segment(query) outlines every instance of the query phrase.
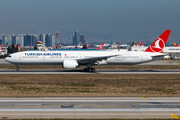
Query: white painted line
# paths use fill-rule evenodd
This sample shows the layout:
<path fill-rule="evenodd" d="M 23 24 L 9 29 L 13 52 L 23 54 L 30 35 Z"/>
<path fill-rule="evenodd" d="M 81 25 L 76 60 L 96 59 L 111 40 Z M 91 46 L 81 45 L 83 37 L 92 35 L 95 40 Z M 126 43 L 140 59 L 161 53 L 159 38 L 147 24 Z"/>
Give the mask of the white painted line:
<path fill-rule="evenodd" d="M 178 108 L 0 108 L 0 111 L 52 111 L 50 112 L 55 111 L 107 111 L 105 112 L 110 111 L 145 111 L 143 112 L 150 111 L 180 111 L 180 109 Z"/>
<path fill-rule="evenodd" d="M 40 103 L 47 102 L 67 102 L 65 103 L 70 102 L 83 102 L 81 103 L 88 102 L 180 102 L 180 100 L 151 100 L 144 99 L 140 100 L 0 100 L 0 104 L 2 101 L 2 103 L 7 102 L 5 103 L 12 102 L 18 102 L 16 103 L 21 102 L 19 103 L 28 102 L 32 102 L 30 103 L 35 102 L 42 102 Z"/>

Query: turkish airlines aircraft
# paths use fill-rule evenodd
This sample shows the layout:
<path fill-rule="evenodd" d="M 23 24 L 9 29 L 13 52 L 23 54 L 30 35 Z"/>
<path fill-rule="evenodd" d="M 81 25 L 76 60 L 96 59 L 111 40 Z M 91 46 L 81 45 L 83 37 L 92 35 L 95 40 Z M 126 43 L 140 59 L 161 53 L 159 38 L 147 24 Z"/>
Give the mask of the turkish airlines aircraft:
<path fill-rule="evenodd" d="M 101 50 L 103 47 L 104 43 L 102 43 L 97 49 L 97 50 Z"/>
<path fill-rule="evenodd" d="M 141 43 L 137 46 L 142 47 L 143 42 L 139 42 Z"/>
<path fill-rule="evenodd" d="M 7 57 L 6 56 L 5 61 L 9 62 L 17 66 L 17 70 L 19 69 L 18 65 L 61 65 L 65 69 L 74 69 L 80 66 L 86 66 L 88 67 L 83 70 L 93 72 L 96 70 L 91 66 L 98 65 L 130 65 L 143 63 L 164 58 L 164 56 L 168 54 L 162 53 L 168 38 L 171 31 L 172 30 L 165 30 L 152 44 L 151 46 L 147 48 L 144 52 L 124 51 L 100 51 L 102 50 L 93 51 L 87 50 L 89 51 L 83 50 L 85 51 L 24 51 L 11 54 Z"/>
<path fill-rule="evenodd" d="M 2 45 L 0 45 L 0 51 L 2 51 Z"/>

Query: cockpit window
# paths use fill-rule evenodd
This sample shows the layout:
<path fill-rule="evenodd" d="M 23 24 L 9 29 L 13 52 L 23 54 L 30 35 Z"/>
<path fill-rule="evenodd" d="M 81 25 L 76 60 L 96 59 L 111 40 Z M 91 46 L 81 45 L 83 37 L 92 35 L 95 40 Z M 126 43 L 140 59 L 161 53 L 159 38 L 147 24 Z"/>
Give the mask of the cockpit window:
<path fill-rule="evenodd" d="M 11 55 L 10 55 L 6 57 L 11 57 Z"/>

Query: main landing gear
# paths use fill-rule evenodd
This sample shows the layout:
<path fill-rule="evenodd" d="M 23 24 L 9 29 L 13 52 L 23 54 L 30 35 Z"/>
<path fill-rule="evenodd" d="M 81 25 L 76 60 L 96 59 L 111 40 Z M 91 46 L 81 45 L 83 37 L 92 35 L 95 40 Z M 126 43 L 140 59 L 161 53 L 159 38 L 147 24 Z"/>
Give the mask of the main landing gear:
<path fill-rule="evenodd" d="M 84 68 L 84 71 L 87 72 L 95 72 L 95 69 L 93 68 Z"/>
<path fill-rule="evenodd" d="M 93 66 L 89 63 L 87 65 L 87 68 L 84 68 L 84 71 L 87 72 L 95 72 L 95 69 L 91 67 Z"/>

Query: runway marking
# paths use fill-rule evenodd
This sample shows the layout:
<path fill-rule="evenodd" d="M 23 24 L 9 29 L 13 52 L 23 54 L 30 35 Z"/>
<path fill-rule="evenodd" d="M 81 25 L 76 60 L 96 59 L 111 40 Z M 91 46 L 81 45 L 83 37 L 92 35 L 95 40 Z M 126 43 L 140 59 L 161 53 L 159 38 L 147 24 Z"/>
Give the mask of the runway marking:
<path fill-rule="evenodd" d="M 104 73 L 101 73 L 101 75 L 104 75 Z"/>
<path fill-rule="evenodd" d="M 175 119 L 180 119 L 177 115 L 173 114 L 169 114 Z"/>
<path fill-rule="evenodd" d="M 140 97 L 143 99 L 148 99 L 145 97 Z"/>
<path fill-rule="evenodd" d="M 117 111 L 115 112 L 122 111 L 128 111 L 126 112 L 133 111 L 137 111 L 135 112 L 140 111 L 138 112 L 143 111 L 143 112 L 154 111 L 163 111 L 161 112 L 168 111 L 178 111 L 179 113 L 180 109 L 178 108 L 0 108 L 0 111 L 23 111 L 21 112 L 25 111 L 23 112 L 28 111 L 52 111 L 50 112 L 57 111 L 67 111 L 65 112 L 70 111 L 84 111 L 91 112 L 89 111 L 94 111 L 98 112 L 97 111 L 103 112 L 107 111 L 106 112 L 110 111 L 109 112 L 111 111 L 113 112 Z"/>
<path fill-rule="evenodd" d="M 16 103 L 21 102 L 19 103 L 24 102 L 22 103 L 31 102 L 33 103 L 34 102 L 42 103 L 40 102 L 83 102 L 84 103 L 89 102 L 93 103 L 92 102 L 96 103 L 94 102 L 169 102 L 167 103 L 172 102 L 176 102 L 180 103 L 180 100 L 149 100 L 143 99 L 145 100 L 0 100 L 0 103 L 7 102 L 5 103 L 9 102 L 13 103 L 14 102 Z"/>

